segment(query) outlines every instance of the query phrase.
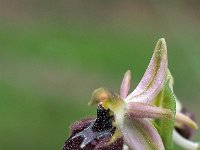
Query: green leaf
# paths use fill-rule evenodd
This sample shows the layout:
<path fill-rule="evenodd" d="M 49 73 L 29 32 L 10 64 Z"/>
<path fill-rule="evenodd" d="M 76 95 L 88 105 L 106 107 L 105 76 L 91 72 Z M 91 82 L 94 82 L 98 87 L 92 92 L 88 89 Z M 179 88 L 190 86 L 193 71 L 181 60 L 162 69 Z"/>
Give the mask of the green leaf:
<path fill-rule="evenodd" d="M 164 90 L 163 88 L 162 95 L 162 107 L 165 108 L 169 109 L 173 112 L 174 116 L 174 117 L 170 119 L 166 119 L 166 118 L 161 119 L 160 124 L 160 134 L 164 144 L 166 150 L 171 150 L 173 147 L 173 132 L 175 120 L 176 108 L 176 101 L 175 96 L 171 87 L 170 82 L 170 78 L 168 78 L 165 83 Z"/>

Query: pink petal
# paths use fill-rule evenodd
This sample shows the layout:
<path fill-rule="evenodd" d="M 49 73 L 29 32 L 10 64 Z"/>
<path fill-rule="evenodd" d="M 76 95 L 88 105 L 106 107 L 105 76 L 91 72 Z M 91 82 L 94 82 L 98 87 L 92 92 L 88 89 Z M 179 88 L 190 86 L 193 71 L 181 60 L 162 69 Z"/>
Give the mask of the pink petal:
<path fill-rule="evenodd" d="M 128 102 L 134 101 L 137 102 L 146 102 L 148 103 L 152 101 L 158 94 L 161 90 L 164 84 L 165 78 L 166 78 L 168 61 L 167 60 L 167 49 L 165 39 L 161 38 L 157 43 L 155 48 L 154 53 L 152 57 L 149 65 L 143 77 L 138 85 L 134 91 L 127 97 L 125 101 Z"/>
<path fill-rule="evenodd" d="M 129 69 L 125 74 L 122 81 L 120 89 L 120 96 L 123 100 L 124 99 L 127 97 L 129 89 L 130 89 L 131 74 L 131 72 Z"/>
<path fill-rule="evenodd" d="M 172 118 L 173 116 L 173 114 L 171 110 L 163 108 L 157 107 L 156 106 L 145 103 L 137 102 L 131 102 L 127 104 L 127 109 L 126 107 L 127 115 L 128 115 L 135 118 Z"/>
<path fill-rule="evenodd" d="M 123 128 L 121 130 L 123 134 L 123 138 L 125 143 L 129 146 L 130 149 L 137 150 L 148 150 L 152 149 L 159 150 L 164 150 L 164 146 L 161 138 L 157 130 L 148 119 L 132 119 L 126 118 L 124 122 Z"/>

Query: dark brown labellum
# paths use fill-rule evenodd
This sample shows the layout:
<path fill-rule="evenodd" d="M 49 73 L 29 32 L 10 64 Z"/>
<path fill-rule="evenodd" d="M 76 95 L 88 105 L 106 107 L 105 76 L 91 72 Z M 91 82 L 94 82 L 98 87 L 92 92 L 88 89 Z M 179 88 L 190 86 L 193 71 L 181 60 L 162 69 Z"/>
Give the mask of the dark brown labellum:
<path fill-rule="evenodd" d="M 110 110 L 105 110 L 100 104 L 97 108 L 97 118 L 95 119 L 84 119 L 81 121 L 74 124 L 71 128 L 72 132 L 71 135 L 67 141 L 66 141 L 64 147 L 63 145 L 63 150 L 93 150 L 91 149 L 106 150 L 113 149 L 118 150 L 122 150 L 123 146 L 123 140 L 124 139 L 120 138 L 113 143 L 112 142 L 109 146 L 107 143 L 111 138 L 114 133 L 116 128 L 112 126 L 112 123 L 114 119 L 114 116 L 110 115 Z"/>

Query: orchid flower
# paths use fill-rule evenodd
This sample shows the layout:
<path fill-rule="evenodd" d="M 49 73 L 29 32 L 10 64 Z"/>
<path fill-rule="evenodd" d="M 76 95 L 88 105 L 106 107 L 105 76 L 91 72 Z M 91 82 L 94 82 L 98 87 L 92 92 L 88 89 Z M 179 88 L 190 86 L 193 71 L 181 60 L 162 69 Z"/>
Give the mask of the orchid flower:
<path fill-rule="evenodd" d="M 184 140 L 180 138 L 178 132 L 174 129 L 174 125 L 178 127 L 178 123 L 183 123 L 189 127 L 197 125 L 188 117 L 180 113 L 179 110 L 176 114 L 176 98 L 173 92 L 172 83 L 172 78 L 170 78 L 168 69 L 167 50 L 165 39 L 161 38 L 157 43 L 152 57 L 148 67 L 143 77 L 136 88 L 129 94 L 131 79 L 131 72 L 128 70 L 125 74 L 121 84 L 119 95 L 105 88 L 101 88 L 97 89 L 93 92 L 91 102 L 90 100 L 89 105 L 97 104 L 97 117 L 93 118 L 85 119 L 72 125 L 71 130 L 71 135 L 63 147 L 63 150 L 76 149 L 99 149 L 106 150 L 108 149 L 125 150 L 129 149 L 134 150 L 169 150 L 173 148 L 173 135 L 175 141 L 179 139 L 177 143 L 184 145 Z M 181 119 L 183 115 L 185 119 Z"/>
<path fill-rule="evenodd" d="M 149 65 L 143 77 L 138 85 L 134 91 L 128 95 L 128 93 L 130 86 L 131 75 L 130 70 L 126 72 L 123 79 L 120 90 L 120 96 L 107 90 L 101 88 L 94 91 L 90 104 L 94 104 L 98 103 L 105 109 L 110 110 L 114 115 L 115 121 L 114 119 L 113 125 L 119 130 L 120 134 L 116 133 L 113 138 L 117 139 L 119 135 L 123 136 L 123 139 L 130 149 L 143 150 L 151 149 L 164 150 L 164 145 L 162 140 L 157 130 L 153 124 L 152 125 L 151 119 L 160 118 L 165 118 L 170 120 L 174 120 L 174 116 L 173 112 L 169 109 L 154 106 L 151 103 L 161 91 L 165 83 L 166 78 L 167 74 L 168 63 L 167 58 L 167 49 L 166 44 L 164 39 L 160 39 L 157 43 L 152 57 Z"/>

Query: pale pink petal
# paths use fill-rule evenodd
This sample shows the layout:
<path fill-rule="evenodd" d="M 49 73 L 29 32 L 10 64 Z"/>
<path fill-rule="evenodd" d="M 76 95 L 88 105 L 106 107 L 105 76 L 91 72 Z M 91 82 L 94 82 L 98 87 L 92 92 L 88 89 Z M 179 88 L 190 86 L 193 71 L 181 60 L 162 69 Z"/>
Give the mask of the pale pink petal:
<path fill-rule="evenodd" d="M 148 119 L 134 119 L 126 118 L 124 122 L 124 124 L 121 130 L 123 134 L 123 138 L 126 145 L 127 144 L 130 149 L 133 150 L 151 150 L 149 149 L 158 150 L 164 150 L 164 146 L 161 138 L 157 130 Z"/>
<path fill-rule="evenodd" d="M 126 114 L 132 117 L 137 118 L 170 118 L 168 119 L 173 118 L 173 114 L 171 110 L 159 107 L 156 107 L 156 106 L 145 103 L 137 102 L 131 102 L 127 104 L 126 110 Z"/>
<path fill-rule="evenodd" d="M 120 96 L 123 100 L 124 99 L 127 97 L 130 87 L 131 76 L 131 72 L 129 69 L 125 74 L 122 81 L 120 89 Z"/>
<path fill-rule="evenodd" d="M 161 38 L 157 43 L 155 48 L 154 53 L 152 57 L 149 65 L 143 77 L 140 82 L 136 88 L 125 100 L 127 102 L 135 101 L 136 102 L 146 102 L 148 103 L 152 101 L 158 94 L 161 90 L 164 84 L 167 72 L 167 67 L 168 63 L 167 58 L 167 49 L 165 39 Z"/>

